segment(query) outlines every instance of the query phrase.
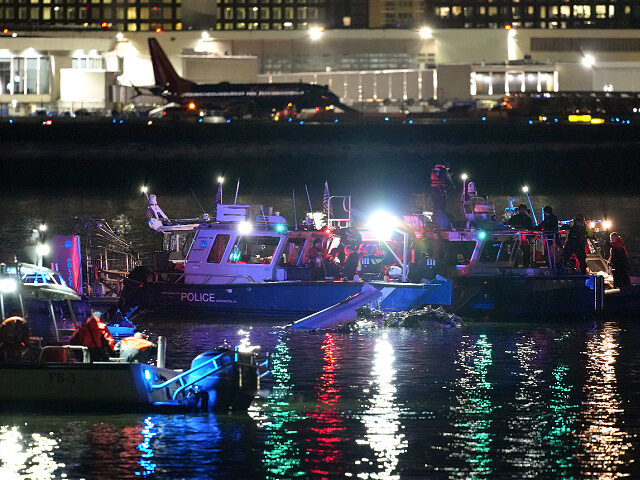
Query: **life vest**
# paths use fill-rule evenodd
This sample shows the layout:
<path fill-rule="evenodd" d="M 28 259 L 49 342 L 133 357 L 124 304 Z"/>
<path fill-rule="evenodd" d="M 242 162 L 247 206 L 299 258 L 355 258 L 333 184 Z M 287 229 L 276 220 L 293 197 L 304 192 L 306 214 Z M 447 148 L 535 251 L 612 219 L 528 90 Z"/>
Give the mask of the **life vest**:
<path fill-rule="evenodd" d="M 102 338 L 106 342 L 111 350 L 115 347 L 115 342 L 106 325 L 97 316 L 92 316 L 74 332 L 70 340 L 70 344 L 81 345 L 91 348 L 102 348 Z"/>
<path fill-rule="evenodd" d="M 154 346 L 153 342 L 143 338 L 137 338 L 132 336 L 123 339 L 119 341 L 119 347 L 121 351 L 127 349 L 135 349 L 143 352 Z"/>
<path fill-rule="evenodd" d="M 28 325 L 24 319 L 18 316 L 14 316 L 6 319 L 0 326 L 0 343 L 6 347 L 18 347 L 22 348 L 29 345 L 30 329 Z"/>
<path fill-rule="evenodd" d="M 441 165 L 436 165 L 431 172 L 430 183 L 431 187 L 434 188 L 442 187 L 446 187 L 446 179 L 444 174 L 443 176 L 443 171 L 445 167 Z"/>

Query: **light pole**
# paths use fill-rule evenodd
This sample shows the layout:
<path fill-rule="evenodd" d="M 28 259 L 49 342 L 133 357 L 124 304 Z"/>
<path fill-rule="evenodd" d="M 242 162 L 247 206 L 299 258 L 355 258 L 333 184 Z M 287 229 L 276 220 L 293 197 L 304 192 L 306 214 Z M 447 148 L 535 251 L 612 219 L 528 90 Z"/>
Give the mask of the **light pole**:
<path fill-rule="evenodd" d="M 468 178 L 468 174 L 464 173 L 460 175 L 463 182 L 462 195 L 461 194 L 462 209 L 463 217 L 465 214 L 465 207 L 467 200 L 467 186 L 466 182 Z"/>

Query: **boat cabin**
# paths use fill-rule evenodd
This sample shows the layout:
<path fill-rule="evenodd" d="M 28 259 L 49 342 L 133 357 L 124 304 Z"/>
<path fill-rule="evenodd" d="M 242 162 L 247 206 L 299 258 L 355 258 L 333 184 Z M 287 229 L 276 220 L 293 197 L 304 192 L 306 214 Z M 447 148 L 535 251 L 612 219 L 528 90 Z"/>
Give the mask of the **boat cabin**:
<path fill-rule="evenodd" d="M 255 222 L 247 221 L 243 215 L 231 221 L 204 223 L 197 228 L 185 261 L 185 282 L 192 284 L 223 284 L 291 280 L 311 280 L 311 275 L 308 260 L 308 253 L 313 244 L 319 241 L 324 250 L 328 249 L 334 235 L 323 231 L 289 231 L 284 218 L 278 215 L 257 215 Z"/>

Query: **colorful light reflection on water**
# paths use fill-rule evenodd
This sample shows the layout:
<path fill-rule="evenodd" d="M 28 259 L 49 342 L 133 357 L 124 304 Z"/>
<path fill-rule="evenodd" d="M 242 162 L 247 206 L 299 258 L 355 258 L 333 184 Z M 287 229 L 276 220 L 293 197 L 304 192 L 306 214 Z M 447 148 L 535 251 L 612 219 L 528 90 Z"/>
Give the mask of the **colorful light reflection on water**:
<path fill-rule="evenodd" d="M 188 324 L 182 329 L 156 322 L 153 330 L 176 336 L 169 343 L 182 346 L 185 363 L 204 347 L 202 338 L 224 338 L 231 344 L 258 345 L 274 354 L 273 373 L 248 415 L 108 415 L 0 416 L 0 479 L 12 479 L 210 478 L 321 479 L 353 478 L 369 479 L 436 478 L 486 479 L 501 478 L 597 479 L 636 478 L 640 472 L 632 460 L 638 451 L 640 396 L 634 387 L 640 382 L 639 325 L 606 323 L 593 330 L 592 325 L 547 327 L 515 325 L 466 325 L 456 329 L 440 329 L 434 325 L 426 331 L 389 330 L 347 334 L 292 332 L 269 326 L 208 325 Z M 197 331 L 200 339 L 194 343 L 187 337 Z"/>

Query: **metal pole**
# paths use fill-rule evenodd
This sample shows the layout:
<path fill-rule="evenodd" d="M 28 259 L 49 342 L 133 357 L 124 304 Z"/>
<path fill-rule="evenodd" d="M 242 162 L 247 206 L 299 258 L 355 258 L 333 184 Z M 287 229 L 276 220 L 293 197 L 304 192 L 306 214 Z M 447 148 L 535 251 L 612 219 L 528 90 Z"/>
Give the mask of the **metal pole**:
<path fill-rule="evenodd" d="M 535 224 L 538 224 L 534 209 L 533 210 L 532 204 L 528 191 L 525 191 L 528 201 L 533 217 Z"/>
<path fill-rule="evenodd" d="M 0 293 L 0 308 L 1 320 L 4 320 L 5 318 L 4 296 L 4 294 L 2 293 Z"/>
<path fill-rule="evenodd" d="M 403 256 L 402 277 L 402 281 L 407 283 L 408 275 L 408 269 L 409 267 L 407 263 L 408 255 L 408 235 L 406 232 L 397 230 L 403 234 Z"/>
<path fill-rule="evenodd" d="M 166 352 L 166 341 L 164 336 L 159 336 L 158 338 L 157 353 L 157 357 L 156 366 L 159 368 L 165 368 Z"/>
<path fill-rule="evenodd" d="M 305 185 L 306 195 L 307 195 L 309 206 L 309 212 L 312 213 L 313 211 L 313 210 L 309 194 L 308 189 L 306 183 Z"/>
<path fill-rule="evenodd" d="M 298 228 L 297 219 L 296 206 L 295 193 L 295 189 L 292 189 L 293 205 L 294 220 L 295 230 L 299 229 Z"/>

